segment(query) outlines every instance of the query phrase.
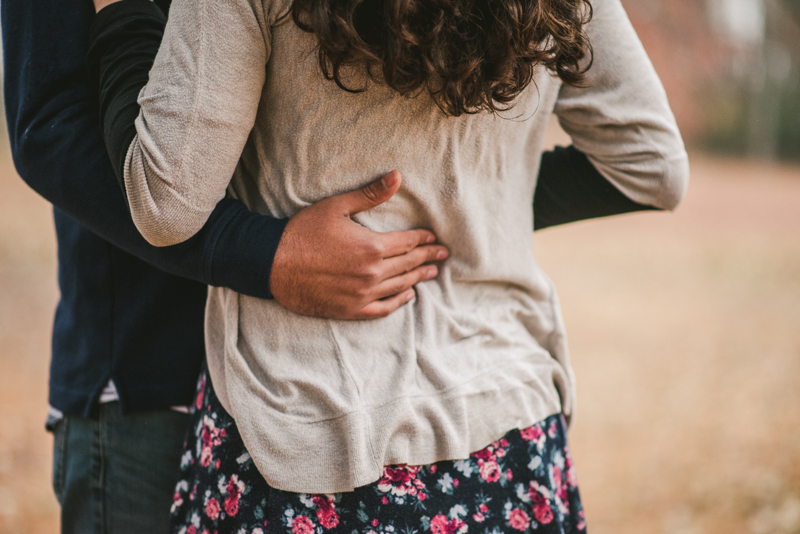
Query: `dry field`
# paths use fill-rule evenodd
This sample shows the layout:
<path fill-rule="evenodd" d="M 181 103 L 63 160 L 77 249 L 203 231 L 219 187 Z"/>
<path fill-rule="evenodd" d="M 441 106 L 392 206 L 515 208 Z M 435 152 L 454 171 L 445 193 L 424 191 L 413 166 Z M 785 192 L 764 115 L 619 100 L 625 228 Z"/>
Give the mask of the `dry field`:
<path fill-rule="evenodd" d="M 638 214 L 544 231 L 533 239 L 541 262 L 560 290 L 579 387 L 579 408 L 571 439 L 592 534 L 739 534 L 800 534 L 800 168 L 694 157 L 690 195 L 675 214 Z M 48 205 L 23 185 L 6 157 L 0 159 L 0 504 L 0 533 L 57 533 L 58 509 L 49 483 L 51 438 L 44 430 L 49 330 L 57 295 L 53 231 Z"/>

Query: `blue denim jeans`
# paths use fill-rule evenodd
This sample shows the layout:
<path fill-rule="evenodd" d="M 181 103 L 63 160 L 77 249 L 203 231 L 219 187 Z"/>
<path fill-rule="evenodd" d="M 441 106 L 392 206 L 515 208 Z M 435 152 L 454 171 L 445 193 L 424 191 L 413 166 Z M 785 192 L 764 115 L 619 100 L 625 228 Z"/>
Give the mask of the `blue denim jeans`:
<path fill-rule="evenodd" d="M 57 423 L 54 429 L 54 455 L 53 486 L 61 508 L 61 534 L 166 534 L 169 529 L 170 506 L 179 472 L 180 457 L 189 422 L 189 415 L 169 410 L 164 410 L 122 415 L 118 401 L 100 405 L 98 419 L 68 416 Z"/>

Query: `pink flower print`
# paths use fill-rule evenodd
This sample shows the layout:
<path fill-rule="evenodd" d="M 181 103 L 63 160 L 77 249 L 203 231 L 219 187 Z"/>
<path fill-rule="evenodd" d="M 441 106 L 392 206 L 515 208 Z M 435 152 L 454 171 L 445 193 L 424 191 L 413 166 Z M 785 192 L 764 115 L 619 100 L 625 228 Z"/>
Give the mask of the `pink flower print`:
<path fill-rule="evenodd" d="M 499 480 L 501 476 L 501 472 L 499 466 L 497 462 L 493 460 L 489 461 L 479 462 L 479 471 L 481 478 L 487 482 L 493 483 Z"/>
<path fill-rule="evenodd" d="M 552 477 L 553 479 L 553 485 L 555 489 L 555 495 L 557 504 L 561 512 L 566 514 L 569 513 L 568 500 L 568 490 L 566 480 L 563 479 L 561 468 L 554 464 Z"/>
<path fill-rule="evenodd" d="M 212 450 L 210 446 L 203 446 L 201 451 L 200 462 L 203 467 L 207 467 L 210 465 L 212 458 Z"/>
<path fill-rule="evenodd" d="M 299 515 L 294 518 L 292 522 L 292 534 L 313 534 L 314 530 L 313 524 L 309 518 L 303 515 Z"/>
<path fill-rule="evenodd" d="M 499 441 L 501 447 L 506 447 L 508 446 L 508 442 L 507 439 L 503 438 Z"/>
<path fill-rule="evenodd" d="M 208 421 L 211 421 L 212 426 L 215 422 L 206 415 L 203 419 L 203 425 L 200 431 L 200 437 L 203 441 L 203 445 L 207 447 L 211 447 L 211 443 L 214 439 L 214 428 L 209 428 Z"/>
<path fill-rule="evenodd" d="M 536 481 L 532 481 L 529 486 L 529 494 L 533 508 L 534 517 L 542 524 L 549 524 L 553 519 L 553 513 L 550 504 L 550 493 L 548 489 L 539 485 Z"/>
<path fill-rule="evenodd" d="M 453 483 L 454 487 L 458 487 L 459 485 L 459 481 L 456 477 L 454 480 L 453 478 Z"/>
<path fill-rule="evenodd" d="M 542 524 L 549 524 L 553 519 L 553 513 L 551 507 L 547 504 L 542 504 L 534 507 L 533 512 L 536 519 L 538 521 Z"/>
<path fill-rule="evenodd" d="M 495 452 L 495 454 L 497 458 L 501 458 L 505 456 L 506 455 L 506 451 L 504 449 L 500 448 L 498 448 Z"/>
<path fill-rule="evenodd" d="M 226 494 L 230 497 L 237 497 L 241 495 L 244 491 L 245 485 L 244 481 L 239 480 L 238 474 L 232 474 L 226 485 Z"/>
<path fill-rule="evenodd" d="M 483 460 L 484 461 L 494 460 L 495 456 L 492 451 L 490 446 L 478 451 L 470 454 L 479 461 Z"/>
<path fill-rule="evenodd" d="M 208 446 L 210 447 L 213 443 L 214 439 L 218 433 L 218 431 L 215 427 L 213 419 L 207 416 L 204 416 L 203 424 L 201 430 L 201 439 L 204 446 Z"/>
<path fill-rule="evenodd" d="M 224 507 L 226 512 L 230 517 L 234 517 L 238 513 L 239 507 L 239 498 L 238 496 L 234 498 L 227 497 L 224 502 Z"/>
<path fill-rule="evenodd" d="M 332 529 L 339 525 L 339 516 L 335 511 L 331 510 L 317 510 L 317 517 L 321 525 L 326 529 Z"/>
<path fill-rule="evenodd" d="M 555 422 L 552 422 L 548 430 L 548 435 L 551 439 L 555 438 L 557 430 L 556 431 L 556 426 Z"/>
<path fill-rule="evenodd" d="M 508 520 L 510 526 L 516 530 L 523 531 L 529 527 L 530 523 L 530 519 L 528 515 L 522 510 L 518 508 L 514 508 L 510 513 Z"/>
<path fill-rule="evenodd" d="M 219 503 L 216 498 L 211 497 L 207 502 L 205 508 L 206 514 L 212 521 L 217 519 L 220 512 L 220 508 Z"/>
<path fill-rule="evenodd" d="M 534 506 L 538 506 L 543 504 L 547 504 L 549 499 L 544 495 L 545 488 L 541 488 L 535 481 L 530 483 L 529 488 L 529 496 L 533 505 Z"/>
<path fill-rule="evenodd" d="M 214 420 L 208 416 L 204 416 L 201 434 L 202 445 L 200 462 L 203 467 L 207 467 L 210 465 L 212 458 L 212 446 L 218 446 L 221 442 L 219 435 L 220 430 L 216 428 Z"/>
<path fill-rule="evenodd" d="M 562 485 L 562 476 L 561 469 L 556 465 L 552 465 L 552 483 L 556 490 L 556 494 L 558 494 L 560 486 Z"/>
<path fill-rule="evenodd" d="M 457 517 L 448 522 L 448 528 L 452 534 L 462 534 L 467 532 L 468 528 L 467 524 Z"/>
<path fill-rule="evenodd" d="M 189 526 L 186 531 L 186 534 L 196 534 L 196 527 L 193 525 L 189 525 Z"/>
<path fill-rule="evenodd" d="M 447 534 L 446 525 L 447 527 L 447 520 L 446 516 L 440 514 L 433 517 L 430 522 L 430 529 L 433 534 Z"/>
<path fill-rule="evenodd" d="M 206 379 L 205 373 L 202 373 L 200 383 L 198 389 L 198 393 L 195 402 L 195 406 L 197 410 L 201 410 L 203 401 Z"/>
<path fill-rule="evenodd" d="M 381 500 L 381 502 L 383 505 L 387 505 L 389 502 L 388 500 L 384 495 Z"/>
<path fill-rule="evenodd" d="M 211 534 L 209 530 L 208 529 L 204 529 L 201 534 Z"/>
<path fill-rule="evenodd" d="M 568 484 L 572 487 L 577 487 L 577 476 L 574 468 L 572 462 L 571 457 L 567 448 L 565 448 L 565 466 Z"/>
<path fill-rule="evenodd" d="M 186 482 L 181 482 L 175 492 L 173 496 L 173 502 L 170 509 L 170 514 L 174 514 L 178 508 L 180 508 L 184 503 L 183 495 L 180 489 L 181 484 L 182 486 Z"/>
<path fill-rule="evenodd" d="M 334 509 L 333 498 L 329 496 L 315 495 L 311 497 L 313 502 L 317 507 L 318 509 L 316 513 L 319 521 L 322 526 L 327 529 L 335 528 L 339 523 L 339 517 Z"/>
<path fill-rule="evenodd" d="M 417 498 L 421 501 L 423 501 L 427 499 L 427 495 L 423 492 L 419 492 L 417 495 Z"/>
<path fill-rule="evenodd" d="M 485 504 L 480 504 L 479 507 L 480 512 L 485 514 L 486 513 L 488 512 L 488 506 Z"/>
<path fill-rule="evenodd" d="M 224 502 L 224 506 L 227 514 L 232 517 L 238 513 L 239 507 L 239 498 L 245 488 L 245 483 L 239 480 L 238 474 L 232 474 L 226 486 L 226 490 L 227 496 Z"/>
<path fill-rule="evenodd" d="M 580 509 L 579 514 L 579 521 L 576 527 L 579 530 L 584 530 L 586 527 L 584 511 Z"/>
<path fill-rule="evenodd" d="M 433 464 L 429 466 L 429 469 L 430 473 L 436 473 L 437 467 L 435 464 Z"/>
<path fill-rule="evenodd" d="M 473 515 L 473 520 L 479 523 L 484 521 L 485 519 L 484 515 L 482 513 L 478 512 Z"/>
<path fill-rule="evenodd" d="M 417 496 L 417 498 L 421 498 L 420 496 L 424 493 L 425 485 L 423 481 L 418 478 L 414 478 L 411 484 L 408 489 L 408 493 L 412 495 Z"/>
<path fill-rule="evenodd" d="M 384 473 L 382 478 L 388 481 L 394 486 L 405 486 L 410 482 L 412 475 L 405 466 L 391 467 L 388 466 L 384 468 Z"/>
<path fill-rule="evenodd" d="M 448 521 L 447 517 L 441 514 L 440 514 L 431 519 L 430 524 L 430 529 L 433 534 L 462 534 L 467 531 L 467 525 L 460 518 L 454 518 Z"/>
<path fill-rule="evenodd" d="M 376 518 L 377 519 L 373 519 L 371 524 L 372 524 L 373 527 L 377 527 L 379 523 L 378 519 Z"/>
<path fill-rule="evenodd" d="M 544 432 L 542 430 L 538 425 L 534 425 L 527 428 L 520 430 L 521 437 L 527 441 L 537 441 L 544 436 Z"/>
<path fill-rule="evenodd" d="M 218 470 L 219 470 L 221 464 L 221 460 L 219 459 L 218 458 L 215 462 L 215 469 Z"/>
<path fill-rule="evenodd" d="M 378 482 L 378 490 L 384 493 L 390 492 L 394 495 L 401 497 L 407 494 L 414 496 L 420 499 L 425 499 L 420 496 L 424 494 L 424 483 L 416 477 L 421 468 L 418 466 L 386 466 L 383 475 Z"/>
<path fill-rule="evenodd" d="M 511 481 L 513 478 L 513 474 L 511 470 L 512 469 L 508 469 L 506 473 L 507 480 Z"/>

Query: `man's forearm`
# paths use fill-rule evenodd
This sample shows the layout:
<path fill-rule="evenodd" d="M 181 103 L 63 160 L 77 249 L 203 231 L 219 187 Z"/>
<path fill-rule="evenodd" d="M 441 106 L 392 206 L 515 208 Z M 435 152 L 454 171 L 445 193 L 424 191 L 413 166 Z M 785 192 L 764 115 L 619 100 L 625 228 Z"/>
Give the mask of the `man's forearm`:
<path fill-rule="evenodd" d="M 597 170 L 583 153 L 570 146 L 566 148 L 558 147 L 543 154 L 534 199 L 534 230 L 595 218 L 646 210 L 652 210 L 656 208 L 638 203 L 628 198 L 603 176 Z"/>

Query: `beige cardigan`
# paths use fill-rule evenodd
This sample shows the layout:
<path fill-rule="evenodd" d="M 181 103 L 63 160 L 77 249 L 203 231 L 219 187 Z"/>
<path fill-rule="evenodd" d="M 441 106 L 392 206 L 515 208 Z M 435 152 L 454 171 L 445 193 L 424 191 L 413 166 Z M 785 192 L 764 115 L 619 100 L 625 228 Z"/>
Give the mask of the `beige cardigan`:
<path fill-rule="evenodd" d="M 187 239 L 200 229 L 215 205 L 226 193 L 240 198 L 253 210 L 284 218 L 321 199 L 357 188 L 394 168 L 405 178 L 400 192 L 384 205 L 358 216 L 358 222 L 379 231 L 429 227 L 452 252 L 436 279 L 416 285 L 417 298 L 384 320 L 349 322 L 299 316 L 274 301 L 254 299 L 221 287 L 210 289 L 206 323 L 209 370 L 219 399 L 234 418 L 254 462 L 269 484 L 283 490 L 326 493 L 350 490 L 378 479 L 385 464 L 423 464 L 466 457 L 514 428 L 527 426 L 561 410 L 567 417 L 574 411 L 574 385 L 557 298 L 552 284 L 536 263 L 531 243 L 533 195 L 544 132 L 552 113 L 603 175 L 634 201 L 671 210 L 683 195 L 688 177 L 687 156 L 661 85 L 618 0 L 595 0 L 595 17 L 588 30 L 595 51 L 586 89 L 564 86 L 555 78 L 541 71 L 510 112 L 446 118 L 427 96 L 404 98 L 383 86 L 372 86 L 363 94 L 348 94 L 322 78 L 314 51 L 315 37 L 299 30 L 289 18 L 277 20 L 289 7 L 288 0 L 174 0 L 162 47 L 140 99 L 141 111 L 127 158 L 124 180 L 136 225 L 151 244 L 168 245 Z"/>

